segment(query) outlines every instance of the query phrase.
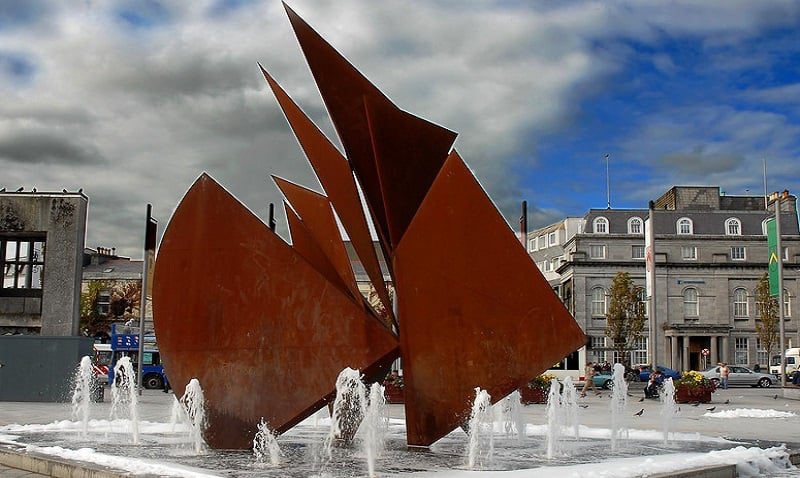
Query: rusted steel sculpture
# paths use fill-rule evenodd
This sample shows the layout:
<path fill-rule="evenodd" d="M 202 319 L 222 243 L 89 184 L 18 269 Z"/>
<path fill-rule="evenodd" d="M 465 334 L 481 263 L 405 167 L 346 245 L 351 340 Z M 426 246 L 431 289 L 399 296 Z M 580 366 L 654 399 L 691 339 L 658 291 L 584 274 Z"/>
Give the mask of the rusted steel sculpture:
<path fill-rule="evenodd" d="M 154 314 L 162 357 L 177 394 L 192 377 L 200 378 L 210 413 L 206 439 L 214 448 L 243 448 L 249 446 L 262 416 L 280 433 L 290 428 L 332 399 L 336 375 L 346 366 L 362 370 L 366 380 L 378 380 L 399 354 L 403 360 L 408 445 L 428 446 L 466 421 L 476 386 L 488 391 L 495 403 L 586 342 L 585 336 L 547 283 L 466 165 L 452 147 L 456 133 L 399 109 L 293 11 L 285 7 L 345 151 L 343 156 L 262 67 L 262 72 L 327 194 L 321 194 L 276 177 L 275 181 L 284 194 L 292 243 L 291 247 L 204 173 L 184 196 L 163 237 L 155 274 Z M 334 210 L 346 231 L 386 314 L 378 314 L 359 292 L 336 224 Z M 396 316 L 369 233 L 358 190 L 360 186 L 397 294 Z"/>

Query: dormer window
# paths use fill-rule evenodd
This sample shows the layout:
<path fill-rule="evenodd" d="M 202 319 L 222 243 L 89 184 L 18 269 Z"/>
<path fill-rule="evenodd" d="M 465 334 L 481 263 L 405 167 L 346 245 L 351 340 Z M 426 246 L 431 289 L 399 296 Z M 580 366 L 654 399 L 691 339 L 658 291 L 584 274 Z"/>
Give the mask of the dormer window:
<path fill-rule="evenodd" d="M 603 217 L 599 217 L 594 220 L 593 225 L 593 232 L 596 234 L 609 234 L 609 222 L 607 218 Z"/>
<path fill-rule="evenodd" d="M 643 234 L 643 222 L 641 218 L 637 217 L 631 217 L 628 221 L 628 234 Z"/>
<path fill-rule="evenodd" d="M 677 228 L 677 234 L 682 235 L 689 235 L 693 234 L 693 224 L 690 218 L 681 218 L 676 222 Z"/>
<path fill-rule="evenodd" d="M 735 236 L 741 235 L 741 221 L 737 218 L 730 218 L 725 221 L 725 234 L 728 235 L 737 235 Z"/>

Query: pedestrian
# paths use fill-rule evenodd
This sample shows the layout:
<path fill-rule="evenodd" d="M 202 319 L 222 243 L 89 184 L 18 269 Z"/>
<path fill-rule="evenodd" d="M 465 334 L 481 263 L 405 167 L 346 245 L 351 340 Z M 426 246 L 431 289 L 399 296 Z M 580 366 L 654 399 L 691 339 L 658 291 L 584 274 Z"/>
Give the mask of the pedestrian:
<path fill-rule="evenodd" d="M 597 394 L 597 390 L 594 383 L 593 378 L 596 372 L 592 362 L 590 361 L 586 363 L 585 372 L 585 382 L 580 395 L 581 398 L 586 397 L 586 393 L 590 387 Z"/>
<path fill-rule="evenodd" d="M 721 363 L 720 369 L 721 389 L 728 389 L 728 381 L 730 370 L 727 363 Z"/>
<path fill-rule="evenodd" d="M 754 363 L 752 370 L 757 373 L 760 373 L 760 365 L 761 364 L 757 363 L 755 365 Z"/>

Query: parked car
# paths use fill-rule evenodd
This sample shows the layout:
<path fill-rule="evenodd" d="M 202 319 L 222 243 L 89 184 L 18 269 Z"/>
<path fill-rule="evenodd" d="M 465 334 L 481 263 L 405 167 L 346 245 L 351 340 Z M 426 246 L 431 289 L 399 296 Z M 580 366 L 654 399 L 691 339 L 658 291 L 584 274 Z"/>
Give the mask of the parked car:
<path fill-rule="evenodd" d="M 657 366 L 657 370 L 661 372 L 664 378 L 671 378 L 674 380 L 679 380 L 681 375 L 680 372 L 670 368 L 662 366 Z M 649 381 L 651 370 L 649 365 L 641 365 L 639 368 L 639 380 L 643 382 Z"/>
<path fill-rule="evenodd" d="M 746 367 L 738 366 L 729 366 L 730 371 L 728 381 L 728 386 L 739 385 L 748 385 L 752 387 L 759 387 L 766 388 L 772 386 L 776 380 L 775 376 L 765 373 L 755 372 Z M 713 366 L 702 372 L 703 375 L 719 385 L 720 381 L 720 366 Z"/>
<path fill-rule="evenodd" d="M 595 386 L 600 387 L 604 389 L 611 389 L 613 385 L 613 374 L 610 372 L 600 372 L 595 374 L 592 378 Z"/>

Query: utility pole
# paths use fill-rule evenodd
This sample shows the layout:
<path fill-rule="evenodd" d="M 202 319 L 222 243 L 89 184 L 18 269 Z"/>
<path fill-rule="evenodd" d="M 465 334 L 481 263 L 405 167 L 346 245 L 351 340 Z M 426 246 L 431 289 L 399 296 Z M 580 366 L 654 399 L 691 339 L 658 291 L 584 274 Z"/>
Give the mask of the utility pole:
<path fill-rule="evenodd" d="M 143 267 L 141 287 L 141 296 L 139 325 L 138 344 L 137 377 L 138 394 L 142 395 L 143 383 L 142 371 L 143 373 L 144 351 L 145 321 L 148 289 L 151 287 L 150 281 L 151 264 L 155 259 L 156 237 L 157 224 L 156 221 L 152 216 L 152 204 L 147 204 Z"/>
<path fill-rule="evenodd" d="M 648 341 L 649 357 L 654 371 L 657 364 L 657 327 L 656 304 L 656 282 L 655 259 L 655 238 L 654 215 L 654 200 L 649 201 L 649 215 L 645 230 L 646 239 L 646 243 L 645 247 L 646 251 L 645 257 L 646 261 L 646 287 L 649 297 L 649 328 Z"/>
<path fill-rule="evenodd" d="M 521 242 L 526 251 L 528 251 L 527 238 L 528 233 L 527 206 L 527 201 L 523 199 L 522 204 L 522 209 L 520 219 L 520 232 Z"/>

